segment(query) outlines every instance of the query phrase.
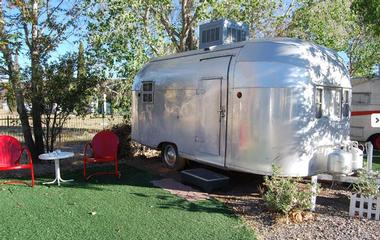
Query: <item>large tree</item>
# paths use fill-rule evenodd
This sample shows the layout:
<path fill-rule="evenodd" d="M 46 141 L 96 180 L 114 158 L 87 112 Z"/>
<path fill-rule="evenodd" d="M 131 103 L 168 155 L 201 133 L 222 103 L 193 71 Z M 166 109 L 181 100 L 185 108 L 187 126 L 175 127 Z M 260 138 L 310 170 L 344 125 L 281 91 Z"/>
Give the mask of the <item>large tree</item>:
<path fill-rule="evenodd" d="M 317 0 L 307 0 L 303 1 L 299 1 L 299 7 L 295 12 L 289 25 L 286 30 L 286 34 L 291 37 L 295 37 L 312 41 L 318 44 L 324 45 L 337 51 L 342 51 L 348 54 L 349 62 L 349 70 L 351 76 L 367 76 L 371 74 L 373 65 L 380 61 L 380 37 L 373 34 L 362 22 L 359 15 L 352 11 L 351 5 L 351 1 L 347 0 L 338 1 L 332 0 L 321 1 Z"/>
<path fill-rule="evenodd" d="M 14 92 L 16 97 L 17 109 L 19 114 L 26 143 L 31 150 L 34 157 L 36 160 L 38 155 L 44 151 L 43 131 L 41 117 L 43 113 L 43 65 L 49 58 L 51 53 L 66 39 L 72 34 L 79 11 L 79 4 L 76 0 L 70 1 L 61 0 L 52 2 L 48 0 L 14 0 L 12 1 L 6 1 L 1 5 L 0 26 L 0 36 L 2 59 L 3 70 L 9 77 Z M 30 73 L 30 89 L 22 88 L 29 85 L 21 83 L 21 72 L 19 60 L 21 55 L 26 63 L 27 61 L 26 71 Z M 30 101 L 32 105 L 31 114 L 32 116 L 33 132 L 29 123 L 27 112 L 25 108 L 25 93 L 27 90 L 30 97 Z"/>
<path fill-rule="evenodd" d="M 255 37 L 275 36 L 286 25 L 294 7 L 294 0 L 289 4 L 284 4 L 283 1 L 255 0 L 220 1 L 216 0 L 182 0 L 178 1 L 168 0 L 148 0 L 144 1 L 138 0 L 87 0 L 86 7 L 90 6 L 88 15 L 89 23 L 88 43 L 98 61 L 98 66 L 103 67 L 108 77 L 121 77 L 119 84 L 117 98 L 117 107 L 124 109 L 125 116 L 129 117 L 130 95 L 131 83 L 136 73 L 150 57 L 165 55 L 172 53 L 196 49 L 199 45 L 195 30 L 202 21 L 224 18 L 245 22 L 249 24 L 252 30 L 251 35 Z"/>
<path fill-rule="evenodd" d="M 31 150 L 34 157 L 36 157 L 37 153 L 34 149 L 34 141 L 32 136 L 30 124 L 29 124 L 27 111 L 25 106 L 25 102 L 24 93 L 21 81 L 21 75 L 19 61 L 19 54 L 21 46 L 21 42 L 17 35 L 13 34 L 6 25 L 5 21 L 4 12 L 5 12 L 3 8 L 1 8 L 0 13 L 0 50 L 2 55 L 1 62 L 1 69 L 3 74 L 8 75 L 11 87 L 15 95 L 16 101 L 17 112 L 18 112 L 22 127 L 22 130 L 26 144 Z"/>
<path fill-rule="evenodd" d="M 359 17 L 360 21 L 364 24 L 368 26 L 376 35 L 380 35 L 380 0 L 354 0 L 351 7 Z"/>

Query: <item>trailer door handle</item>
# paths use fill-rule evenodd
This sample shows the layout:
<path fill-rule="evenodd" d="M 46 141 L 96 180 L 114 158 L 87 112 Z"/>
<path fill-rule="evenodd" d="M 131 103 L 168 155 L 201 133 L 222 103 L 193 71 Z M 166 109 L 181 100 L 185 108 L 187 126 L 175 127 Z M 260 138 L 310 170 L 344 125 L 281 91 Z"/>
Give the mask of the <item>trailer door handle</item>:
<path fill-rule="evenodd" d="M 223 106 L 222 106 L 220 110 L 216 111 L 219 112 L 221 117 L 225 117 L 225 110 Z"/>

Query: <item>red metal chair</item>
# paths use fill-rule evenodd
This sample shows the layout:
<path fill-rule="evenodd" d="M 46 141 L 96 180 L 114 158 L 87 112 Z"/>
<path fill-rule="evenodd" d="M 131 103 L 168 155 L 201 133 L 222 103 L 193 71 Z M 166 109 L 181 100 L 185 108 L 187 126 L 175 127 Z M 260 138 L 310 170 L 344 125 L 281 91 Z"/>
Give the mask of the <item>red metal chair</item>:
<path fill-rule="evenodd" d="M 86 180 L 90 179 L 93 175 L 113 174 L 117 177 L 119 177 L 118 166 L 118 161 L 117 156 L 119 144 L 119 139 L 117 135 L 111 131 L 105 130 L 96 134 L 92 140 L 92 142 L 85 145 L 84 152 L 84 159 L 83 157 L 84 165 L 84 177 Z M 113 161 L 115 164 L 115 172 L 97 172 L 92 174 L 87 177 L 86 168 L 87 164 L 92 163 L 108 163 Z M 90 150 L 87 148 L 92 148 L 92 156 L 88 156 L 87 150 Z"/>
<path fill-rule="evenodd" d="M 20 142 L 15 138 L 11 136 L 4 135 L 0 135 L 0 171 L 16 170 L 25 169 L 31 169 L 31 182 L 32 180 L 31 186 L 34 187 L 34 171 L 32 159 L 30 151 L 26 148 L 21 146 Z M 26 152 L 29 162 L 28 164 L 20 164 L 20 160 L 24 151 Z M 20 181 L 9 181 L 2 184 L 27 184 L 26 182 Z"/>

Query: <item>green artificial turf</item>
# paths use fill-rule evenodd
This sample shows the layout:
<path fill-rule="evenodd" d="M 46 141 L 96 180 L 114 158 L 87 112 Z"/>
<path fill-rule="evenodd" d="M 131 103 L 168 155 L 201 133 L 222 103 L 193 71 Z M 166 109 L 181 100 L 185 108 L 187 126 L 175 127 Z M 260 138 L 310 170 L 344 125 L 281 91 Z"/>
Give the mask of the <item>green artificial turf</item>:
<path fill-rule="evenodd" d="M 34 188 L 21 185 L 0 185 L 0 212 L 1 216 L 0 231 L 1 239 L 130 239 L 255 239 L 254 233 L 223 204 L 215 200 L 198 201 L 192 203 L 172 195 L 166 191 L 152 186 L 149 181 L 156 178 L 144 172 L 129 167 L 119 180 L 111 176 L 99 176 L 94 178 L 87 183 L 81 180 L 80 172 L 72 174 L 62 173 L 64 179 L 75 177 L 75 183 L 66 183 L 60 186 L 43 186 L 40 181 L 52 180 L 48 177 L 40 180 Z"/>
<path fill-rule="evenodd" d="M 373 154 L 372 165 L 372 169 L 375 171 L 380 171 L 380 151 L 378 150 L 374 150 Z M 368 158 L 364 157 L 364 166 L 367 167 L 367 159 Z"/>
<path fill-rule="evenodd" d="M 373 157 L 373 161 L 372 166 L 373 170 L 378 171 L 380 171 L 380 151 L 378 150 L 374 150 L 373 155 L 374 155 Z"/>

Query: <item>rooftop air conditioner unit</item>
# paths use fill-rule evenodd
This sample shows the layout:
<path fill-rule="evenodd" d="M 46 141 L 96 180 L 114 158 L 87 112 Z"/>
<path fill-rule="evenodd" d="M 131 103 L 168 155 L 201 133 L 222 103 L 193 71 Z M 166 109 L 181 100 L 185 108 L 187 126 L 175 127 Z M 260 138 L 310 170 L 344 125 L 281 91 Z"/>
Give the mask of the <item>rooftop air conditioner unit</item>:
<path fill-rule="evenodd" d="M 228 44 L 236 42 L 245 41 L 248 37 L 249 32 L 247 24 L 237 22 L 229 20 L 222 19 L 218 20 L 199 25 L 199 36 L 200 34 L 199 48 L 201 49 L 213 46 L 220 45 Z"/>

